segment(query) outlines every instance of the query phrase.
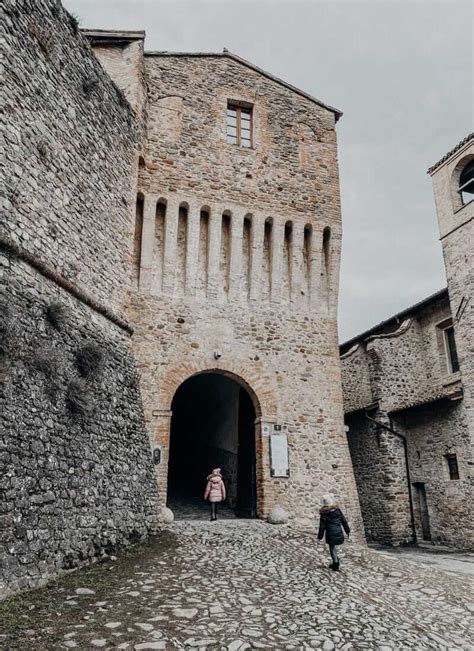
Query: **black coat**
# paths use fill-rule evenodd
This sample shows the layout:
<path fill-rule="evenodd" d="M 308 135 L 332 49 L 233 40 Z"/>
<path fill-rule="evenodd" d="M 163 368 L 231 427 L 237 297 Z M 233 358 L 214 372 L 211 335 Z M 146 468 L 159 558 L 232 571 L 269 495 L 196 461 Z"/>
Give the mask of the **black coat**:
<path fill-rule="evenodd" d="M 343 544 L 344 540 L 343 528 L 347 535 L 349 535 L 350 529 L 346 519 L 341 510 L 337 507 L 333 507 L 329 509 L 322 509 L 320 513 L 320 522 L 319 526 L 318 539 L 321 541 L 325 533 L 326 543 L 330 545 L 338 545 Z"/>

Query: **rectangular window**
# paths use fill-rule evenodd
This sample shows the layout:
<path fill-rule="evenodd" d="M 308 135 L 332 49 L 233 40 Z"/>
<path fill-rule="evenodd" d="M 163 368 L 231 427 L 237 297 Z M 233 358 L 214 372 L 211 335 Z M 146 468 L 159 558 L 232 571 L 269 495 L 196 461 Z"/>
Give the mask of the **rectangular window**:
<path fill-rule="evenodd" d="M 252 112 L 252 108 L 240 106 L 230 103 L 228 103 L 227 110 L 227 119 L 226 123 L 227 143 L 231 144 L 235 144 L 242 147 L 248 148 L 252 148 L 252 131 L 253 127 Z"/>
<path fill-rule="evenodd" d="M 448 469 L 449 475 L 449 480 L 459 480 L 459 472 L 457 458 L 456 454 L 446 454 L 445 457 Z"/>
<path fill-rule="evenodd" d="M 454 329 L 452 325 L 444 330 L 445 343 L 449 366 L 451 373 L 455 373 L 459 371 L 459 366 L 454 335 Z"/>

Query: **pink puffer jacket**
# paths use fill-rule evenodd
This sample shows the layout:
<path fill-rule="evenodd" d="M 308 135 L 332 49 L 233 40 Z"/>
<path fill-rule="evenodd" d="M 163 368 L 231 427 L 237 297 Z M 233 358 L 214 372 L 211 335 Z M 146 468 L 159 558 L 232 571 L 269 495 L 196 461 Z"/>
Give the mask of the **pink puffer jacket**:
<path fill-rule="evenodd" d="M 207 499 L 211 502 L 220 502 L 226 500 L 226 492 L 225 485 L 221 476 L 216 474 L 210 474 L 207 479 L 207 483 L 204 498 L 206 501 Z"/>

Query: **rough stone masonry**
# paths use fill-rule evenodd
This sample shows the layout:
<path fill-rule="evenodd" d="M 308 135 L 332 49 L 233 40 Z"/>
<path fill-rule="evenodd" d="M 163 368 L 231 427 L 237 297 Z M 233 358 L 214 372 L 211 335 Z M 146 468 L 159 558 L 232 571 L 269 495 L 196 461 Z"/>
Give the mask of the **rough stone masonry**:
<path fill-rule="evenodd" d="M 114 546 L 143 536 L 156 525 L 159 500 L 166 502 L 171 439 L 184 461 L 193 456 L 182 442 L 177 419 L 186 420 L 187 407 L 176 408 L 182 385 L 193 379 L 203 391 L 209 381 L 216 388 L 188 406 L 213 424 L 214 453 L 221 456 L 236 500 L 248 499 L 251 514 L 262 518 L 278 503 L 297 521 L 311 521 L 323 492 L 336 492 L 356 531 L 363 532 L 357 494 L 344 428 L 336 323 L 341 227 L 335 124 L 341 113 L 234 55 L 175 55 L 143 53 L 143 32 L 80 32 L 77 23 L 56 0 L 4 2 L 6 77 L 4 228 L 2 232 L 2 444 L 1 556 L 4 593 L 42 584 L 54 573 L 108 554 Z M 235 389 L 225 412 L 224 379 Z M 150 444 L 162 457 L 153 472 Z M 276 456 L 276 439 L 280 447 L 279 471 Z M 226 427 L 234 438 L 222 436 Z"/>
<path fill-rule="evenodd" d="M 75 21 L 57 2 L 9 1 L 3 3 L 5 78 L 3 88 L 2 132 L 4 136 L 2 219 L 0 262 L 1 281 L 0 314 L 0 415 L 0 594 L 40 585 L 58 572 L 109 554 L 118 545 L 139 539 L 153 529 L 157 515 L 157 496 L 135 365 L 130 349 L 130 328 L 124 320 L 124 303 L 131 256 L 132 225 L 130 208 L 134 206 L 138 134 L 131 108 L 96 60 Z"/>
<path fill-rule="evenodd" d="M 152 444 L 161 450 L 162 462 L 157 468 L 158 487 L 165 500 L 173 443 L 174 398 L 183 383 L 202 374 L 225 375 L 244 387 L 252 398 L 255 411 L 256 514 L 263 518 L 275 504 L 281 504 L 295 519 L 309 521 L 318 508 L 321 494 L 333 490 L 341 499 L 357 529 L 361 530 L 358 500 L 343 423 L 336 322 L 341 228 L 335 123 L 341 113 L 227 52 L 220 55 L 145 53 L 141 69 L 135 58 L 143 37 L 136 33 L 87 32 L 100 60 L 137 108 L 143 105 L 143 92 L 136 92 L 142 79 L 146 87 L 146 136 L 141 143 L 136 221 L 134 286 L 131 295 L 129 317 L 135 328 L 133 344 L 141 376 L 141 388 Z M 269 439 L 279 431 L 288 439 L 289 477 L 273 476 Z M 233 143 L 233 114 L 239 107 L 250 115 L 251 147 Z M 227 477 L 235 473 L 225 453 Z"/>

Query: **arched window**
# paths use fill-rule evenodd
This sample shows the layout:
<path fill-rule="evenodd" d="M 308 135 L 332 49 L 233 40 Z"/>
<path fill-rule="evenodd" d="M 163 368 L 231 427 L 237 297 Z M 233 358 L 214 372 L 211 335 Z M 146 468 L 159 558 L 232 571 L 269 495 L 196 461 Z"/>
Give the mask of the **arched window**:
<path fill-rule="evenodd" d="M 331 231 L 329 227 L 326 227 L 323 232 L 323 256 L 326 275 L 329 276 L 330 256 L 330 245 Z"/>
<path fill-rule="evenodd" d="M 312 263 L 312 242 L 313 232 L 311 224 L 306 224 L 304 228 L 303 262 L 303 286 L 308 297 L 308 299 L 312 289 L 311 285 Z"/>
<path fill-rule="evenodd" d="M 464 167 L 460 174 L 458 191 L 462 204 L 465 205 L 474 199 L 474 158 Z"/>
<path fill-rule="evenodd" d="M 322 282 L 321 286 L 322 292 L 323 305 L 328 306 L 330 291 L 330 286 L 331 280 L 330 276 L 331 250 L 331 230 L 329 227 L 325 227 L 323 231 L 322 252 L 322 267 L 321 272 Z"/>
<path fill-rule="evenodd" d="M 208 279 L 209 240 L 209 232 L 210 210 L 209 206 L 203 206 L 200 211 L 199 234 L 198 259 L 197 268 L 197 295 L 202 298 L 206 296 Z"/>

